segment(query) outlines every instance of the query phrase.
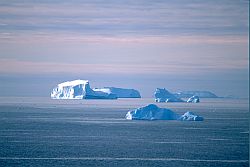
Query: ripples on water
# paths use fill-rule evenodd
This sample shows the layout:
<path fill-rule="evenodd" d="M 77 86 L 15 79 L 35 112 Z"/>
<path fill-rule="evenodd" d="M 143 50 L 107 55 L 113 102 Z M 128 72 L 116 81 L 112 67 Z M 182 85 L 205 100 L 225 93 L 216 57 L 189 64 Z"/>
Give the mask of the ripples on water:
<path fill-rule="evenodd" d="M 192 111 L 199 115 L 203 116 L 205 120 L 200 122 L 164 121 L 133 121 L 125 120 L 125 115 L 128 110 L 154 103 L 154 99 L 129 99 L 107 100 L 52 100 L 48 98 L 0 98 L 0 166 L 248 166 L 249 140 L 248 100 L 222 99 L 201 99 L 201 103 L 196 104 L 190 103 L 161 103 L 156 105 L 162 107 L 169 108 L 177 113 L 182 114 L 187 111 Z"/>

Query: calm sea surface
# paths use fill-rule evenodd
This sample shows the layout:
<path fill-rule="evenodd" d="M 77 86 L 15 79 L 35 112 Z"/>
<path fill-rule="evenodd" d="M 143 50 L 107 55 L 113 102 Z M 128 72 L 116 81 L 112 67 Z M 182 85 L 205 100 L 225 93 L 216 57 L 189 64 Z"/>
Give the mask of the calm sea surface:
<path fill-rule="evenodd" d="M 156 104 L 160 107 L 168 108 L 179 114 L 189 111 L 204 117 L 204 122 L 158 121 L 130 121 L 124 119 L 126 112 L 132 109 L 154 103 L 154 99 L 129 99 L 107 100 L 52 100 L 48 98 L 10 98 L 0 98 L 0 166 L 46 166 L 50 167 L 55 166 L 114 166 L 125 167 L 148 166 L 152 167 L 157 166 L 173 166 L 178 167 L 185 166 L 189 167 L 194 166 L 218 166 L 222 167 L 230 166 L 234 167 L 243 166 L 249 166 L 249 99 L 201 99 L 201 103 L 166 103 Z"/>

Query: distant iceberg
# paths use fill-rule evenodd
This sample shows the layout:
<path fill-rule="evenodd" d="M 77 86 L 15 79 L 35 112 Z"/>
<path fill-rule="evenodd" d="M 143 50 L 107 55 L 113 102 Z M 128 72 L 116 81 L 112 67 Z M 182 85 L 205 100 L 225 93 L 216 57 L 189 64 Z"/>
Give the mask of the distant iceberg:
<path fill-rule="evenodd" d="M 100 91 L 111 94 L 114 94 L 118 97 L 116 98 L 141 98 L 141 96 L 138 90 L 132 89 L 119 88 L 113 87 L 105 87 L 103 88 L 95 88 L 92 90 L 96 91 Z"/>
<path fill-rule="evenodd" d="M 174 95 L 168 91 L 164 88 L 163 89 L 161 88 L 157 88 L 154 94 L 155 97 L 155 101 L 158 102 L 184 102 L 182 99 L 178 98 Z"/>
<path fill-rule="evenodd" d="M 203 121 L 203 117 L 193 114 L 195 113 L 189 112 L 187 112 L 183 114 L 178 120 L 187 121 Z"/>
<path fill-rule="evenodd" d="M 191 97 L 186 101 L 189 103 L 199 103 L 200 101 L 199 97 L 197 96 L 193 96 Z"/>
<path fill-rule="evenodd" d="M 192 96 L 197 96 L 201 98 L 218 98 L 218 96 L 213 93 L 209 91 L 181 91 L 173 94 L 175 95 L 175 96 L 179 98 L 188 98 Z"/>
<path fill-rule="evenodd" d="M 125 117 L 128 120 L 171 120 L 190 121 L 202 121 L 203 119 L 203 118 L 190 112 L 186 112 L 186 113 L 180 116 L 174 112 L 168 109 L 163 108 L 159 108 L 159 107 L 153 104 L 150 104 L 144 107 L 138 108 L 134 110 L 128 111 Z"/>
<path fill-rule="evenodd" d="M 87 80 L 75 80 L 73 81 L 69 81 L 58 84 L 57 87 L 54 88 L 51 93 L 51 98 L 54 99 L 117 99 L 117 97 L 115 94 L 92 90 L 90 87 L 89 81 Z"/>

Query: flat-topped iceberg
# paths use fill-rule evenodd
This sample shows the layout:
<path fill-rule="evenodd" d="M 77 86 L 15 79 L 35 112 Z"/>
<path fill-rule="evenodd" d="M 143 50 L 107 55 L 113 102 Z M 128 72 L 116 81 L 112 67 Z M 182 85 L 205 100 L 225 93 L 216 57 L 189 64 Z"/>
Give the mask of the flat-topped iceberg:
<path fill-rule="evenodd" d="M 197 96 L 201 98 L 218 98 L 218 96 L 213 93 L 209 91 L 181 91 L 173 94 L 175 95 L 175 96 L 179 98 L 188 98 L 192 96 Z"/>
<path fill-rule="evenodd" d="M 141 98 L 141 96 L 139 92 L 140 91 L 138 91 L 134 89 L 117 88 L 115 88 L 117 87 L 106 87 L 102 88 L 95 88 L 92 90 L 97 91 L 101 91 L 107 93 L 114 94 L 119 98 Z"/>
<path fill-rule="evenodd" d="M 179 98 L 178 98 L 174 95 L 168 91 L 164 88 L 163 89 L 161 88 L 157 88 L 154 94 L 155 98 L 155 101 L 158 102 L 185 102 Z"/>
<path fill-rule="evenodd" d="M 150 104 L 144 107 L 138 108 L 134 110 L 128 111 L 125 117 L 128 120 L 171 120 L 190 121 L 202 121 L 203 119 L 203 118 L 190 112 L 186 112 L 186 113 L 180 116 L 174 112 L 169 109 L 161 108 L 160 108 L 154 104 Z"/>
<path fill-rule="evenodd" d="M 115 94 L 103 92 L 101 91 L 95 91 L 90 88 L 90 85 L 88 80 L 75 80 L 73 81 L 69 81 L 58 84 L 57 87 L 54 88 L 51 93 L 51 98 L 54 99 L 116 99 L 117 97 Z"/>
<path fill-rule="evenodd" d="M 191 97 L 186 101 L 189 103 L 199 103 L 200 101 L 199 97 L 197 96 L 193 96 Z"/>

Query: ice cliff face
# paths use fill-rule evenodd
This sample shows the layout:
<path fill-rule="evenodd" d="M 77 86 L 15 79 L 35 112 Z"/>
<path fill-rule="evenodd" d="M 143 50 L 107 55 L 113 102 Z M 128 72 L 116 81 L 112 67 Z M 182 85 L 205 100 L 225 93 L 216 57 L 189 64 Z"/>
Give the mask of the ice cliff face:
<path fill-rule="evenodd" d="M 88 80 L 75 80 L 73 81 L 69 81 L 58 84 L 57 87 L 54 88 L 51 93 L 51 98 L 54 99 L 115 99 L 117 98 L 116 95 L 112 94 L 113 93 L 108 93 L 100 91 L 95 91 L 90 88 L 90 85 Z"/>
<path fill-rule="evenodd" d="M 189 121 L 203 121 L 203 117 L 198 116 L 191 112 L 187 112 L 184 114 L 180 116 L 174 112 L 168 109 L 163 108 L 159 108 L 159 107 L 153 104 L 149 104 L 149 105 L 144 107 L 138 108 L 134 110 L 128 111 L 125 117 L 128 120 L 170 120 Z"/>
<path fill-rule="evenodd" d="M 199 103 L 200 101 L 199 97 L 197 96 L 193 96 L 191 97 L 186 101 L 189 103 Z"/>
<path fill-rule="evenodd" d="M 168 91 L 164 88 L 165 89 L 157 88 L 154 94 L 155 98 L 155 101 L 158 102 L 185 102 L 179 98 L 178 98 L 174 95 Z"/>
<path fill-rule="evenodd" d="M 106 87 L 102 88 L 96 88 L 92 90 L 96 91 L 100 91 L 108 93 L 117 94 L 115 95 L 119 98 L 141 98 L 141 96 L 139 92 L 140 91 L 138 91 L 134 89 L 126 89 L 122 88 L 110 87 Z"/>

